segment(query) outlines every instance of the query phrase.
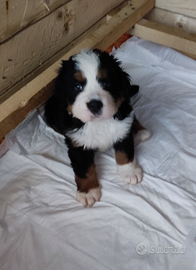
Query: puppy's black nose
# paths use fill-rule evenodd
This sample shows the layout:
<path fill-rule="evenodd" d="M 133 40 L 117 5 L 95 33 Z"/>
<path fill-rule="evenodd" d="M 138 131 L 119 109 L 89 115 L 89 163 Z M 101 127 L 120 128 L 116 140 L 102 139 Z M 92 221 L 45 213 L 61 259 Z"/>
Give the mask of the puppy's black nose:
<path fill-rule="evenodd" d="M 94 114 L 101 114 L 101 110 L 103 106 L 103 103 L 99 100 L 94 99 L 89 102 L 87 104 L 88 109 Z"/>

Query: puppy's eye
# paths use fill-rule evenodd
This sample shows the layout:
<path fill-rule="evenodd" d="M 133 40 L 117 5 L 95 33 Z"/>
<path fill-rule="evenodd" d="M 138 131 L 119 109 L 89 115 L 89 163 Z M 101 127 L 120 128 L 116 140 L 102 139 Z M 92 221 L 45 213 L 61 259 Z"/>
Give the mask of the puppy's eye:
<path fill-rule="evenodd" d="M 110 83 L 106 81 L 104 82 L 103 80 L 101 83 L 103 88 L 107 89 L 108 88 L 110 87 Z"/>
<path fill-rule="evenodd" d="M 75 90 L 80 91 L 84 90 L 83 89 L 83 86 L 81 84 L 77 83 L 75 85 Z"/>

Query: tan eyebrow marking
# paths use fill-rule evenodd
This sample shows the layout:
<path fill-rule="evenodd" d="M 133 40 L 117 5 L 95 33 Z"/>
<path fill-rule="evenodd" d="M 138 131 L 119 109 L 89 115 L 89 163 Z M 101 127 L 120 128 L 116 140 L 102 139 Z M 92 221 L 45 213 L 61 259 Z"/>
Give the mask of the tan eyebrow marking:
<path fill-rule="evenodd" d="M 74 75 L 76 79 L 80 82 L 86 82 L 86 79 L 81 71 L 79 71 L 74 74 Z"/>
<path fill-rule="evenodd" d="M 101 67 L 98 71 L 97 77 L 99 78 L 97 79 L 105 79 L 107 76 L 107 70 L 105 69 L 101 69 Z"/>

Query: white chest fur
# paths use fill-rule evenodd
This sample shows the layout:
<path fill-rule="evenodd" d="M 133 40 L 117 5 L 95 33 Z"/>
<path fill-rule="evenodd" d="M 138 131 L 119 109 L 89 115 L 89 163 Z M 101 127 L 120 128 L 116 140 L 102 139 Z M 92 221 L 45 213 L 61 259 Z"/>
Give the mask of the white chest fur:
<path fill-rule="evenodd" d="M 119 140 L 124 138 L 129 131 L 133 121 L 134 117 L 134 112 L 132 111 L 128 117 L 121 121 L 112 118 L 105 120 L 88 122 L 80 129 L 76 131 L 69 132 L 68 131 L 67 136 L 71 138 L 77 146 L 84 146 L 84 148 L 89 149 L 97 149 L 101 151 L 103 151 L 107 149 L 113 145 L 113 144 Z"/>

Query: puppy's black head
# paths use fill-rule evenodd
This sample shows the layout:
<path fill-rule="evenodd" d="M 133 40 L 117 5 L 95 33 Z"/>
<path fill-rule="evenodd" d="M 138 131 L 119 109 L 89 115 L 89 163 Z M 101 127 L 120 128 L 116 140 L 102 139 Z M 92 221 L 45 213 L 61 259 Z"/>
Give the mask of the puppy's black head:
<path fill-rule="evenodd" d="M 83 51 L 80 53 L 71 57 L 68 61 L 63 61 L 56 80 L 56 84 L 54 96 L 56 101 L 58 100 L 60 108 L 64 108 L 76 118 L 80 119 L 83 123 L 91 121 L 94 121 L 111 118 L 117 111 L 122 102 L 129 99 L 135 92 L 136 88 L 131 88 L 129 75 L 125 72 L 124 72 L 120 66 L 120 62 L 111 55 L 106 52 L 103 52 L 99 50 L 91 50 L 87 51 Z"/>

